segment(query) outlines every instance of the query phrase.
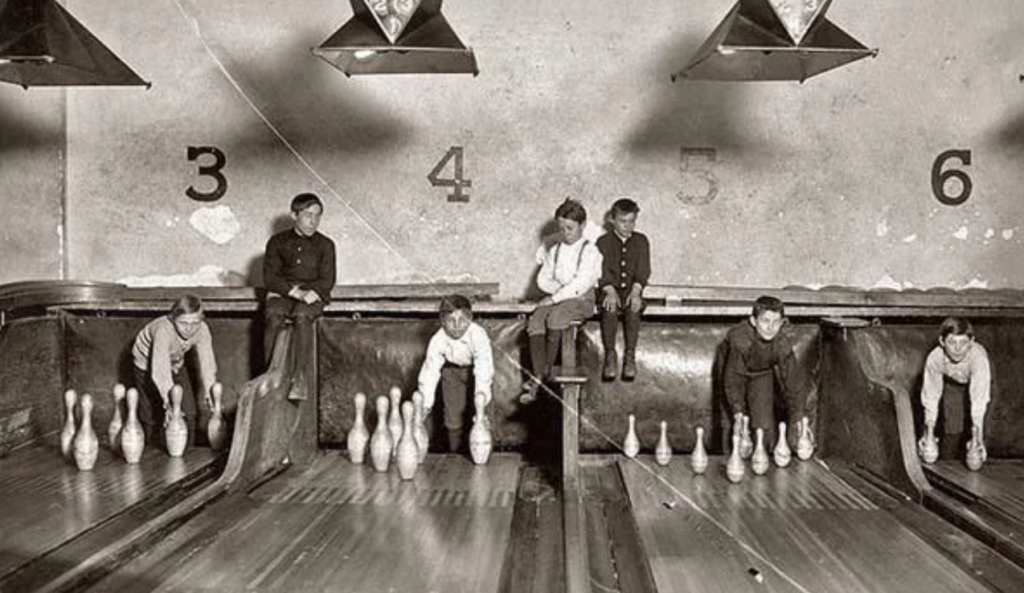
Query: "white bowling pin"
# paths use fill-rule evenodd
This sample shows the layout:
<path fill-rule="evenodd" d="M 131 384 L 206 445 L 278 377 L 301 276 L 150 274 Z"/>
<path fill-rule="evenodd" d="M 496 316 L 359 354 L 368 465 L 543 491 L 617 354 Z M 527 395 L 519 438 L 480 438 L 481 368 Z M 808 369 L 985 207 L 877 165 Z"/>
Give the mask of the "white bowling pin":
<path fill-rule="evenodd" d="M 60 445 L 62 454 L 66 457 L 71 457 L 72 443 L 76 433 L 76 421 L 74 411 L 77 399 L 77 392 L 73 389 L 69 389 L 64 392 L 65 422 L 61 433 L 61 437 Z"/>
<path fill-rule="evenodd" d="M 492 451 L 493 444 L 491 431 L 489 427 L 489 423 L 487 419 L 485 405 L 485 396 L 481 393 L 477 393 L 474 398 L 475 413 L 473 424 L 469 436 L 469 446 L 471 457 L 475 464 L 480 465 L 486 464 Z"/>
<path fill-rule="evenodd" d="M 108 426 L 107 436 L 109 444 L 112 450 L 117 451 L 119 447 L 120 432 L 123 427 L 123 420 L 121 412 L 121 403 L 125 397 L 126 391 L 124 384 L 116 383 L 113 389 L 113 409 L 112 418 Z"/>
<path fill-rule="evenodd" d="M 631 413 L 628 417 L 628 430 L 624 440 L 623 447 L 624 454 L 630 458 L 634 458 L 639 454 L 640 448 L 640 444 L 635 427 L 635 416 Z"/>
<path fill-rule="evenodd" d="M 346 444 L 349 457 L 352 463 L 357 464 L 361 464 L 364 462 L 366 450 L 370 436 L 364 420 L 366 400 L 366 395 L 360 392 L 354 396 L 355 416 L 353 424 L 347 434 Z"/>
<path fill-rule="evenodd" d="M 370 456 L 374 469 L 378 472 L 386 472 L 390 462 L 393 446 L 388 427 L 388 412 L 389 400 L 387 396 L 378 396 L 375 402 L 377 417 L 377 423 L 370 441 Z"/>
<path fill-rule="evenodd" d="M 423 395 L 418 390 L 413 393 L 412 399 L 414 406 L 414 421 L 413 423 L 414 437 L 419 448 L 419 455 L 418 462 L 422 464 L 429 450 L 429 434 L 425 425 L 426 421 Z"/>
<path fill-rule="evenodd" d="M 924 463 L 931 464 L 938 460 L 939 453 L 938 440 L 934 434 L 934 426 L 931 424 L 926 424 L 925 430 L 923 436 L 918 442 L 918 452 L 921 459 Z"/>
<path fill-rule="evenodd" d="M 751 469 L 755 475 L 764 475 L 767 471 L 769 467 L 769 460 L 764 442 L 764 431 L 761 427 L 756 429 L 755 447 L 751 457 Z"/>
<path fill-rule="evenodd" d="M 696 436 L 696 444 L 691 456 L 691 467 L 694 473 L 698 475 L 702 474 L 706 471 L 708 464 L 708 458 L 703 441 L 704 431 L 703 427 L 699 426 L 695 428 Z"/>
<path fill-rule="evenodd" d="M 223 415 L 223 388 L 221 382 L 215 382 L 210 389 L 210 393 L 212 405 L 210 416 L 207 422 L 206 431 L 208 441 L 211 449 L 217 451 L 223 449 L 227 443 L 227 424 Z"/>
<path fill-rule="evenodd" d="M 415 441 L 413 426 L 414 405 L 410 400 L 401 404 L 401 414 L 403 422 L 402 434 L 397 444 L 394 448 L 396 452 L 396 463 L 401 480 L 410 480 L 414 477 L 418 464 L 419 451 Z"/>
<path fill-rule="evenodd" d="M 660 436 L 655 448 L 655 459 L 656 463 L 662 466 L 668 465 L 672 456 L 672 450 L 667 437 L 667 421 L 661 421 L 660 426 Z"/>
<path fill-rule="evenodd" d="M 788 444 L 786 423 L 783 421 L 779 423 L 778 431 L 779 433 L 777 442 L 774 448 L 773 455 L 774 461 L 777 467 L 784 468 L 790 464 L 792 457 L 792 453 Z"/>
<path fill-rule="evenodd" d="M 813 433 L 810 426 L 810 419 L 804 416 L 800 422 L 801 427 L 796 449 L 797 457 L 801 460 L 805 461 L 811 458 L 815 449 Z M 936 443 L 936 459 L 938 452 Z"/>
<path fill-rule="evenodd" d="M 75 462 L 79 470 L 87 471 L 93 468 L 97 459 L 99 445 L 98 438 L 92 424 L 91 416 L 93 404 L 91 396 L 86 392 L 80 399 L 81 419 L 81 424 L 75 435 L 72 445 L 72 451 Z"/>
<path fill-rule="evenodd" d="M 389 392 L 390 408 L 390 413 L 387 423 L 388 430 L 392 440 L 392 460 L 394 460 L 397 450 L 397 445 L 401 437 L 403 429 L 403 423 L 401 415 L 401 390 L 396 386 L 392 386 Z"/>
<path fill-rule="evenodd" d="M 965 460 L 966 466 L 972 471 L 979 471 L 982 467 L 987 457 L 987 453 L 982 439 L 980 427 L 976 425 L 972 427 L 972 437 L 967 446 L 967 452 Z"/>
<path fill-rule="evenodd" d="M 732 436 L 732 451 L 726 465 L 726 474 L 729 481 L 733 483 L 738 483 L 742 480 L 745 473 L 745 465 L 740 454 L 740 437 L 737 433 Z"/>
<path fill-rule="evenodd" d="M 170 403 L 170 408 L 167 413 L 164 430 L 165 436 L 165 442 L 168 454 L 172 457 L 181 457 L 184 453 L 187 443 L 188 431 L 181 408 L 183 390 L 180 385 L 175 384 L 171 388 L 169 395 Z"/>
<path fill-rule="evenodd" d="M 124 425 L 121 432 L 120 443 L 122 453 L 127 463 L 134 464 L 140 462 L 145 445 L 145 436 L 143 428 L 138 418 L 137 409 L 139 393 L 135 387 L 127 389 L 126 396 L 127 412 Z"/>
<path fill-rule="evenodd" d="M 743 415 L 741 419 L 740 444 L 740 454 L 743 459 L 749 459 L 753 453 L 754 445 L 752 439 L 749 424 L 751 418 L 747 415 Z"/>

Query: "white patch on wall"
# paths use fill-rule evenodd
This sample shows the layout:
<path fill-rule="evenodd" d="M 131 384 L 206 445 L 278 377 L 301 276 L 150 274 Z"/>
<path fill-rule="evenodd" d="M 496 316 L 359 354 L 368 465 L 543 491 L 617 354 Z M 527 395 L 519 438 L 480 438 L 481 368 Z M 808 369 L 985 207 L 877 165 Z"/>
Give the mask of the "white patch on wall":
<path fill-rule="evenodd" d="M 984 235 L 985 239 L 990 239 L 994 237 L 995 233 L 994 229 L 990 228 L 986 230 Z"/>
<path fill-rule="evenodd" d="M 246 280 L 241 274 L 212 265 L 207 265 L 199 268 L 196 272 L 189 274 L 157 275 L 143 276 L 129 276 L 115 280 L 123 284 L 134 287 L 147 286 L 246 286 Z"/>
<path fill-rule="evenodd" d="M 906 236 L 902 238 L 902 242 L 907 243 L 911 243 L 917 240 L 917 236 L 916 234 L 912 234 Z"/>
<path fill-rule="evenodd" d="M 592 219 L 588 219 L 583 230 L 583 238 L 592 242 L 597 240 L 600 236 L 604 234 L 604 229 L 601 224 L 599 224 Z"/>
<path fill-rule="evenodd" d="M 986 280 L 983 280 L 976 277 L 969 281 L 963 288 L 969 288 L 988 289 L 990 283 Z"/>
<path fill-rule="evenodd" d="M 889 231 L 888 223 L 884 220 L 876 224 L 876 235 L 879 237 L 883 237 L 887 235 Z"/>
<path fill-rule="evenodd" d="M 1001 235 L 1004 240 L 1011 240 L 1014 234 L 1014 229 L 1005 229 L 1001 231 Z"/>
<path fill-rule="evenodd" d="M 904 286 L 887 273 L 877 280 L 871 288 L 878 289 L 888 289 L 901 290 Z"/>
<path fill-rule="evenodd" d="M 223 204 L 212 207 L 204 207 L 197 210 L 190 216 L 189 223 L 193 228 L 217 244 L 224 244 L 232 240 L 241 231 L 241 226 L 231 209 Z"/>
<path fill-rule="evenodd" d="M 969 231 L 966 226 L 962 226 L 956 230 L 952 235 L 955 238 L 961 240 L 967 240 L 969 235 Z"/>

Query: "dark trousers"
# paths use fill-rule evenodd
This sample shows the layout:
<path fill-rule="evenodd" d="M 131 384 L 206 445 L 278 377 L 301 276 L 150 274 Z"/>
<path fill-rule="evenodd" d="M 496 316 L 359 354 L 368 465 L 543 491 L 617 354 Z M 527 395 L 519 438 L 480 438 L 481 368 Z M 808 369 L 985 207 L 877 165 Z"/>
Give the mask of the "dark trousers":
<path fill-rule="evenodd" d="M 464 446 L 463 437 L 466 433 L 465 428 L 467 418 L 475 414 L 475 407 L 473 403 L 473 395 L 474 378 L 471 367 L 462 367 L 446 363 L 442 368 L 440 382 L 441 395 L 444 411 L 444 424 L 448 434 L 449 444 L 449 450 L 453 452 L 461 451 Z"/>
<path fill-rule="evenodd" d="M 968 385 L 956 383 L 945 379 L 942 393 L 941 404 L 942 411 L 937 422 L 936 433 L 940 441 L 940 458 L 949 459 L 962 458 L 965 454 L 967 442 L 971 437 L 970 404 Z"/>
<path fill-rule="evenodd" d="M 631 307 L 625 306 L 625 296 L 620 292 L 620 302 L 624 304 L 615 311 L 608 311 L 600 307 L 601 319 L 600 323 L 602 340 L 605 353 L 611 352 L 615 350 L 618 324 L 620 317 L 623 325 L 624 341 L 624 347 L 626 352 L 634 352 L 638 341 L 642 311 L 634 312 Z"/>
<path fill-rule="evenodd" d="M 150 444 L 164 444 L 164 428 L 165 414 L 162 399 L 157 388 L 148 372 L 134 366 L 134 376 L 135 386 L 139 393 L 137 413 L 146 436 L 146 442 Z M 173 382 L 182 387 L 183 393 L 181 406 L 188 432 L 187 446 L 192 446 L 196 441 L 196 435 L 200 428 L 197 400 L 192 388 L 191 381 L 183 366 L 179 371 L 172 376 Z M 205 437 L 205 426 L 202 431 Z"/>
<path fill-rule="evenodd" d="M 746 412 L 750 417 L 750 427 L 751 437 L 755 438 L 757 428 L 763 429 L 765 447 L 770 451 L 774 446 L 777 440 L 776 399 L 775 394 L 781 390 L 785 403 L 788 433 L 804 415 L 804 403 L 796 394 L 780 385 L 774 372 L 766 372 L 750 377 L 746 389 Z M 745 411 L 734 406 L 733 414 Z"/>
<path fill-rule="evenodd" d="M 290 318 L 294 323 L 294 333 L 293 342 L 296 346 L 295 354 L 296 368 L 295 381 L 306 382 L 305 370 L 312 355 L 310 349 L 313 342 L 313 324 L 322 314 L 325 304 L 321 301 L 311 304 L 289 298 L 275 297 L 269 297 L 265 304 L 264 316 L 265 320 L 264 335 L 264 349 L 265 359 L 268 365 L 272 359 L 274 344 L 278 333 Z"/>

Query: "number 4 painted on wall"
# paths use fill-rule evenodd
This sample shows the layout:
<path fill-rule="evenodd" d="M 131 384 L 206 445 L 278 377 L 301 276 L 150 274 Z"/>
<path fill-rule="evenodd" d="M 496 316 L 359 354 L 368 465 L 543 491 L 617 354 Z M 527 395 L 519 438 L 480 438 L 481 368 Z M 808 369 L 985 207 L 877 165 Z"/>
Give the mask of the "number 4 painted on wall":
<path fill-rule="evenodd" d="M 469 195 L 463 190 L 472 187 L 472 181 L 463 177 L 464 172 L 463 151 L 463 146 L 451 146 L 442 158 L 426 176 L 434 187 L 453 187 L 453 192 L 448 194 L 447 201 L 452 202 L 469 202 Z M 449 178 L 438 176 L 453 158 L 453 176 Z"/>

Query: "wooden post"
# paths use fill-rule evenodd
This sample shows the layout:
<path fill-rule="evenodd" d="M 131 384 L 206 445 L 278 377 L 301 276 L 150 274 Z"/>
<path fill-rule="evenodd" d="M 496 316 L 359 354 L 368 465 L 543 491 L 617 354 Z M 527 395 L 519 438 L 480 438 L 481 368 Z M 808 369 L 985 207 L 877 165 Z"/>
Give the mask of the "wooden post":
<path fill-rule="evenodd" d="M 587 380 L 585 374 L 578 367 L 576 348 L 577 333 L 580 323 L 575 323 L 565 330 L 561 347 L 561 366 L 552 370 L 553 380 L 561 386 L 563 405 L 562 450 L 562 480 L 565 571 L 565 593 L 591 593 L 585 518 L 581 495 L 579 472 L 579 410 L 582 386 Z"/>

